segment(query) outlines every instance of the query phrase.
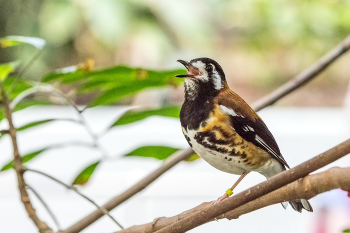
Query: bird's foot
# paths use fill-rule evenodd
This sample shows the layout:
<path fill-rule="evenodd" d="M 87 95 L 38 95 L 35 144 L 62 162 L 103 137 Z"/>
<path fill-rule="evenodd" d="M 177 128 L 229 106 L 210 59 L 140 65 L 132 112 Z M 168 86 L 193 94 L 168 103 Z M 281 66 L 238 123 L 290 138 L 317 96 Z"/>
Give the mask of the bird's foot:
<path fill-rule="evenodd" d="M 220 197 L 215 201 L 212 202 L 211 205 L 215 205 L 221 202 L 229 197 L 229 196 L 226 192 L 224 195 Z"/>

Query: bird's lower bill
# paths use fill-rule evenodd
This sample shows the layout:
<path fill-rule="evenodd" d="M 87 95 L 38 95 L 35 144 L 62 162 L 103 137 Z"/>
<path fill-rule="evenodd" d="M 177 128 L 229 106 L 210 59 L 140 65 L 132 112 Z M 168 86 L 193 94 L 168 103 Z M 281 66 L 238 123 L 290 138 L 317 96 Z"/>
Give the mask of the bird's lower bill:
<path fill-rule="evenodd" d="M 187 70 L 188 74 L 178 75 L 176 75 L 176 77 L 183 78 L 189 78 L 194 77 L 201 74 L 200 73 L 200 72 L 198 68 L 193 66 L 192 64 L 186 61 L 182 60 L 176 60 L 179 62 L 184 65 Z"/>

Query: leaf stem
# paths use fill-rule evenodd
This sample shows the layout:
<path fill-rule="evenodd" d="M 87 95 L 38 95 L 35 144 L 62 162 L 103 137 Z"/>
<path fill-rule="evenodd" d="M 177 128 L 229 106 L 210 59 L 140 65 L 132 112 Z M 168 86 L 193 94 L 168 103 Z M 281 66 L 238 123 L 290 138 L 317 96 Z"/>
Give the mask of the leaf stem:
<path fill-rule="evenodd" d="M 101 207 L 97 204 L 91 199 L 85 195 L 80 192 L 76 187 L 69 185 L 68 185 L 61 181 L 48 174 L 45 173 L 37 170 L 28 168 L 24 168 L 25 170 L 26 171 L 27 171 L 39 174 L 44 176 L 52 180 L 73 191 L 88 201 L 94 205 L 102 212 L 106 215 L 110 217 L 112 221 L 114 221 L 121 229 L 125 229 L 108 213 L 110 212 L 103 207 Z"/>

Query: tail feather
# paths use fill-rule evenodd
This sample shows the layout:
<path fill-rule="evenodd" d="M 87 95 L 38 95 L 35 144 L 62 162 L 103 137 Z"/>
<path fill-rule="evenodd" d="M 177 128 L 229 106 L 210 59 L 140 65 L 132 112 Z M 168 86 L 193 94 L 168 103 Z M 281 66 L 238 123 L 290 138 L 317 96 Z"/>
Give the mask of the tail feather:
<path fill-rule="evenodd" d="M 270 169 L 267 169 L 259 172 L 263 175 L 268 179 L 273 176 L 277 174 L 286 170 L 285 164 L 283 164 L 280 162 L 274 159 L 270 165 Z M 311 205 L 307 200 L 303 199 L 296 199 L 298 200 L 289 201 L 289 202 L 294 210 L 300 212 L 301 214 L 302 210 L 303 209 L 307 210 L 305 211 L 313 212 L 313 209 Z M 288 205 L 288 202 L 285 202 L 281 203 L 284 209 L 286 209 Z"/>
<path fill-rule="evenodd" d="M 301 214 L 302 210 L 303 209 L 307 210 L 305 211 L 313 212 L 313 209 L 311 205 L 308 201 L 304 199 L 299 199 L 301 200 L 297 200 L 291 201 L 289 202 L 294 210 L 300 212 Z"/>

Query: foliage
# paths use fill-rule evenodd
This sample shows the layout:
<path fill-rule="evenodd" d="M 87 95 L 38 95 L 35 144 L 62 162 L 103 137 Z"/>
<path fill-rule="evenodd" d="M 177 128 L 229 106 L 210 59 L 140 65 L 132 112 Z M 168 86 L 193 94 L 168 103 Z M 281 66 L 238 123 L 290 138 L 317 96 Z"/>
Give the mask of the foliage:
<path fill-rule="evenodd" d="M 161 160 L 163 160 L 167 158 L 172 154 L 179 150 L 178 148 L 167 147 L 163 146 L 145 146 L 143 147 L 137 148 L 137 149 L 130 152 L 125 155 L 126 156 L 135 156 L 148 157 L 152 157 Z"/>
<path fill-rule="evenodd" d="M 38 62 L 34 72 L 27 74 L 34 79 L 37 74 L 42 74 L 46 71 L 76 63 L 82 58 L 91 57 L 104 66 L 110 66 L 116 61 L 125 63 L 156 67 L 169 65 L 169 58 L 180 58 L 178 54 L 193 54 L 193 51 L 200 51 L 208 56 L 220 58 L 237 81 L 266 86 L 277 85 L 309 64 L 346 36 L 350 29 L 350 1 L 298 0 L 292 2 L 281 0 L 219 1 L 205 0 L 195 4 L 190 1 L 174 1 L 170 4 L 166 1 L 160 1 L 106 0 L 102 2 L 94 0 L 80 1 L 57 0 L 47 1 L 28 0 L 24 5 L 21 0 L 1 1 L 0 16 L 0 36 L 11 35 L 30 35 L 42 37 L 48 41 L 47 52 Z M 333 69 L 324 74 L 331 80 L 337 77 L 348 79 L 343 70 Z M 28 47 L 14 52 L 28 59 L 33 53 L 32 48 Z M 12 59 L 12 53 L 0 53 L 0 62 Z"/>
<path fill-rule="evenodd" d="M 160 88 L 168 86 L 175 86 L 179 85 L 181 80 L 174 77 L 177 74 L 184 72 L 183 70 L 158 71 L 124 66 L 121 65 L 99 70 L 94 70 L 94 65 L 93 61 L 89 60 L 85 63 L 60 69 L 45 75 L 40 83 L 32 83 L 16 76 L 9 76 L 16 68 L 19 62 L 13 62 L 0 65 L 0 81 L 14 108 L 13 111 L 18 111 L 34 105 L 45 105 L 53 103 L 52 97 L 60 98 L 62 102 L 68 102 L 75 107 L 75 105 L 65 94 L 53 87 L 53 85 L 62 87 L 69 86 L 74 86 L 75 90 L 79 93 L 94 95 L 95 97 L 87 107 L 88 108 L 100 105 L 110 105 L 133 95 L 148 88 Z M 180 106 L 163 106 L 155 109 L 135 109 L 128 111 L 121 116 L 111 127 L 112 128 L 133 123 L 154 115 L 166 117 L 179 117 Z M 134 156 L 154 158 L 160 160 L 164 160 L 179 149 L 165 146 L 150 145 L 137 148 L 123 156 Z M 95 171 L 98 165 L 106 161 L 103 150 L 96 141 L 92 144 L 87 144 L 83 146 L 94 147 L 100 151 L 101 155 L 101 159 L 89 165 L 85 168 L 77 175 L 72 184 L 77 185 L 83 185 L 87 183 Z M 29 44 L 40 50 L 44 47 L 45 41 L 39 38 L 16 36 L 9 36 L 0 40 L 3 47 L 17 46 L 24 44 Z M 42 148 L 28 154 L 22 156 L 23 163 L 28 163 L 46 150 L 78 144 L 75 142 L 58 145 L 54 145 L 46 148 Z M 72 119 L 44 119 L 36 122 L 30 122 L 17 128 L 17 131 L 22 131 L 54 121 L 59 120 L 69 120 L 81 124 L 85 124 L 84 120 L 76 121 Z M 1 172 L 13 168 L 13 160 L 2 166 Z M 1 110 L 0 115 L 0 120 L 5 117 Z M 192 161 L 198 157 L 192 157 L 187 161 Z"/>
<path fill-rule="evenodd" d="M 87 182 L 90 178 L 92 174 L 93 173 L 100 162 L 101 161 L 99 161 L 90 165 L 86 168 L 80 173 L 79 174 L 75 179 L 72 184 L 75 185 L 83 185 L 87 183 Z"/>
<path fill-rule="evenodd" d="M 107 105 L 112 104 L 124 98 L 137 93 L 147 88 L 154 87 L 163 87 L 167 85 L 177 86 L 181 81 L 173 76 L 179 73 L 184 71 L 183 70 L 159 71 L 148 70 L 137 68 L 132 68 L 124 66 L 116 66 L 103 70 L 91 71 L 84 69 L 77 69 L 76 71 L 69 73 L 53 73 L 49 74 L 43 78 L 43 82 L 49 82 L 58 81 L 62 84 L 74 84 L 79 85 L 76 87 L 78 92 L 89 93 L 98 91 L 97 96 L 89 106 L 91 107 L 101 105 Z"/>

